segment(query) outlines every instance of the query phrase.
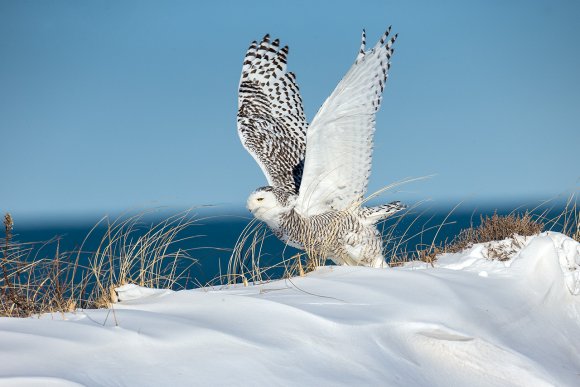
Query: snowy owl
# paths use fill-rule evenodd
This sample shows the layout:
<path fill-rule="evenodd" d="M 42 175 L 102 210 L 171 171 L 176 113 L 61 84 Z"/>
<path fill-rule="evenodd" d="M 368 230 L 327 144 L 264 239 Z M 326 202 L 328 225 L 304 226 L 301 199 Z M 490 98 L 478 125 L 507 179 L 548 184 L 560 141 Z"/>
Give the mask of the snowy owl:
<path fill-rule="evenodd" d="M 268 34 L 259 42 L 253 41 L 245 55 L 239 87 L 237 122 L 238 133 L 243 145 L 258 163 L 266 177 L 269 185 L 256 190 L 248 197 L 247 206 L 256 218 L 266 223 L 278 238 L 290 245 L 332 260 L 335 264 L 385 267 L 382 238 L 376 223 L 405 208 L 400 202 L 373 207 L 362 207 L 370 172 L 376 113 L 380 106 L 382 94 L 387 78 L 396 35 L 389 39 L 390 27 L 372 49 L 366 50 L 364 29 L 360 49 L 353 65 L 319 110 L 309 126 L 306 121 L 295 75 L 287 70 L 288 45 L 281 48 L 278 39 L 271 41 Z"/>

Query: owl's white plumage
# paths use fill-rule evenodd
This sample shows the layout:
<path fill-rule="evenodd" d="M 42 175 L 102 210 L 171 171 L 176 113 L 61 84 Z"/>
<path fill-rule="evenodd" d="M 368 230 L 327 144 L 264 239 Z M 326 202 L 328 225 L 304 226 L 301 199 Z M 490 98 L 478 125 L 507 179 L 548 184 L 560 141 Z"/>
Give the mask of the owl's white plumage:
<path fill-rule="evenodd" d="M 370 173 L 376 112 L 380 106 L 382 94 L 388 74 L 395 36 L 389 39 L 390 27 L 375 46 L 367 52 L 364 30 L 361 47 L 355 62 L 322 106 L 309 127 L 305 119 L 301 99 L 294 74 L 286 72 L 287 46 L 280 49 L 278 40 L 271 42 L 267 34 L 260 43 L 253 42 L 245 56 L 239 90 L 238 131 L 241 141 L 263 170 L 270 186 L 257 189 L 248 199 L 248 207 L 257 218 L 266 222 L 279 238 L 293 245 L 332 259 L 338 264 L 383 266 L 382 241 L 375 223 L 404 208 L 399 202 L 376 207 L 361 207 Z"/>
<path fill-rule="evenodd" d="M 373 142 L 373 136 L 375 129 L 375 114 L 380 105 L 383 90 L 387 77 L 392 48 L 396 35 L 383 46 L 390 31 L 390 27 L 372 50 L 365 52 L 365 36 L 363 31 L 362 45 L 356 61 L 321 107 L 310 125 L 307 134 L 307 147 L 304 172 L 300 189 L 299 211 L 306 216 L 319 214 L 329 210 L 343 210 L 356 201 L 360 201 L 366 191 L 370 173 Z"/>

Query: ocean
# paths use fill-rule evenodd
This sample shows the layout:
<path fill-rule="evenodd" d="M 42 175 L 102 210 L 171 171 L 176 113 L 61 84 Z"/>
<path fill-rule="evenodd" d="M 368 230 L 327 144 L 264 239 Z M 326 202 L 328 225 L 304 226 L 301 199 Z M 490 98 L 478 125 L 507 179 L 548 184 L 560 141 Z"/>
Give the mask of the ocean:
<path fill-rule="evenodd" d="M 248 212 L 238 211 L 222 212 L 204 209 L 192 211 L 185 215 L 177 215 L 169 211 L 154 211 L 138 214 L 123 242 L 124 246 L 131 246 L 152 227 L 157 227 L 169 218 L 175 220 L 174 225 L 181 221 L 192 221 L 175 236 L 175 241 L 165 252 L 170 255 L 173 251 L 182 254 L 178 264 L 185 274 L 178 284 L 183 288 L 193 288 L 209 284 L 219 284 L 224 283 L 230 261 L 239 238 L 252 219 Z M 434 209 L 421 210 L 417 208 L 407 211 L 402 217 L 396 216 L 379 225 L 387 236 L 386 252 L 388 257 L 405 251 L 409 252 L 452 240 L 462 229 L 478 225 L 482 216 L 491 216 L 495 212 L 501 215 L 513 212 L 514 205 L 489 205 L 484 208 Z M 27 259 L 40 258 L 54 259 L 58 250 L 59 257 L 79 257 L 81 265 L 86 267 L 90 256 L 103 249 L 102 239 L 107 239 L 107 220 L 95 225 L 96 220 L 69 221 L 63 222 L 55 218 L 36 223 L 28 220 L 19 226 L 17 221 L 14 231 L 13 241 L 23 243 L 30 248 Z M 286 245 L 270 234 L 254 247 L 255 256 L 259 255 L 261 267 L 279 266 L 265 273 L 266 277 L 276 278 L 284 274 L 283 261 L 300 252 Z M 562 209 L 557 206 L 548 210 L 544 208 L 531 208 L 536 217 L 546 223 L 546 219 L 554 219 Z M 251 238 L 246 241 L 242 254 L 251 255 Z M 132 253 L 120 248 L 120 242 L 114 249 L 117 255 Z M 516 212 L 524 213 L 527 208 L 521 207 Z M 192 259 L 185 258 L 186 253 L 196 261 L 192 266 Z M 557 229 L 557 224 L 547 226 Z M 126 215 L 121 219 L 127 219 L 131 215 Z"/>

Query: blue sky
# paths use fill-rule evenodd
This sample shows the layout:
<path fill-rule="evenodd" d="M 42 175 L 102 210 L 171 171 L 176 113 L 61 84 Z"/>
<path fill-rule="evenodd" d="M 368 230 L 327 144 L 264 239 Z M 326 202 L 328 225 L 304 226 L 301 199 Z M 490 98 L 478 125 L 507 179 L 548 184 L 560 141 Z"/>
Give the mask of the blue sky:
<path fill-rule="evenodd" d="M 266 183 L 261 171 L 241 146 L 236 132 L 237 88 L 243 55 L 249 43 L 268 32 L 290 46 L 289 68 L 296 73 L 309 121 L 352 63 L 358 50 L 361 28 L 366 28 L 369 43 L 374 43 L 390 23 L 399 35 L 381 111 L 377 117 L 377 132 L 370 192 L 407 177 L 434 176 L 423 182 L 405 185 L 384 200 L 402 199 L 411 202 L 431 198 L 436 204 L 462 200 L 491 201 L 550 198 L 579 188 L 578 155 L 580 140 L 580 53 L 577 42 L 580 32 L 580 1 L 294 1 L 209 1 L 1 1 L 0 5 L 0 152 L 3 162 L 0 183 L 0 211 L 11 211 L 18 216 L 106 213 L 137 207 L 216 205 L 241 207 L 250 191 Z"/>

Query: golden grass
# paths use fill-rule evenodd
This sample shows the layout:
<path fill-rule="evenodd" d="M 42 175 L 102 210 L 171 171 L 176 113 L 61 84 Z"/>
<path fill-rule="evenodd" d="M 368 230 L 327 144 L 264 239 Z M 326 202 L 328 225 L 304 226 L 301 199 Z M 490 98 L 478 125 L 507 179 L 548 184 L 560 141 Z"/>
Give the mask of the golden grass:
<path fill-rule="evenodd" d="M 0 240 L 0 316 L 24 317 L 43 313 L 72 312 L 79 308 L 110 307 L 116 300 L 115 288 L 130 283 L 142 286 L 178 290 L 186 283 L 192 283 L 196 280 L 189 277 L 190 269 L 197 261 L 190 256 L 191 249 L 185 250 L 179 247 L 183 241 L 197 237 L 188 235 L 187 231 L 196 221 L 189 211 L 166 218 L 162 222 L 150 223 L 146 221 L 148 213 L 114 219 L 104 218 L 94 226 L 79 249 L 74 251 L 61 251 L 59 238 L 44 242 L 40 248 L 36 244 L 14 242 L 14 222 L 9 213 L 3 219 L 5 237 Z M 432 224 L 433 217 L 420 201 L 405 212 L 393 216 L 381 226 L 385 243 L 384 254 L 390 266 L 398 266 L 410 261 L 422 261 L 432 265 L 441 253 L 458 252 L 474 244 L 503 239 L 519 235 L 533 235 L 545 230 L 558 230 L 580 242 L 579 212 L 576 197 L 572 194 L 563 209 L 556 216 L 550 215 L 550 208 L 540 211 L 537 207 L 532 210 L 536 215 L 526 212 L 519 214 L 516 209 L 507 215 L 495 215 L 480 218 L 480 225 L 466 228 L 450 241 L 437 241 L 442 228 L 454 223 L 451 216 L 460 204 L 456 205 L 439 224 Z M 208 284 L 260 283 L 274 279 L 302 276 L 326 264 L 329 249 L 308 230 L 304 236 L 308 246 L 318 244 L 316 249 L 310 248 L 270 265 L 265 262 L 264 244 L 269 238 L 276 239 L 266 225 L 253 218 L 241 233 L 233 249 L 226 274 L 218 276 Z M 104 230 L 97 248 L 93 251 L 84 251 L 83 244 L 104 226 Z M 418 239 L 414 249 L 407 252 L 407 244 Z M 51 246 L 53 252 L 48 256 L 43 252 Z"/>
<path fill-rule="evenodd" d="M 546 222 L 550 230 L 555 229 L 559 229 L 564 234 L 579 242 L 580 242 L 580 209 L 578 205 L 578 199 L 576 194 L 572 194 L 567 199 L 564 210 L 556 216 Z"/>
<path fill-rule="evenodd" d="M 228 266 L 227 274 L 216 279 L 216 282 L 220 284 L 228 284 L 243 283 L 246 287 L 250 283 L 262 283 L 276 277 L 276 272 L 283 272 L 282 277 L 287 278 L 298 275 L 304 275 L 306 271 L 303 267 L 307 265 L 301 261 L 307 260 L 306 253 L 296 255 L 272 265 L 263 265 L 263 248 L 266 240 L 276 238 L 271 232 L 267 226 L 254 218 L 248 224 L 241 233 L 233 249 Z"/>
<path fill-rule="evenodd" d="M 403 213 L 395 215 L 383 224 L 382 233 L 385 247 L 384 254 L 389 266 L 395 267 L 411 261 L 420 261 L 433 265 L 440 254 L 459 252 L 477 243 L 482 243 L 514 237 L 514 235 L 527 236 L 538 234 L 543 231 L 557 230 L 580 242 L 579 212 L 575 195 L 571 195 L 561 211 L 556 216 L 548 217 L 554 206 L 547 206 L 547 201 L 529 211 L 519 212 L 517 208 L 507 215 L 500 215 L 496 212 L 490 216 L 481 216 L 479 224 L 462 229 L 454 238 L 439 240 L 442 230 L 446 227 L 455 223 L 453 216 L 462 203 L 455 205 L 439 223 L 433 224 L 434 212 L 429 216 L 429 209 L 423 208 L 424 202 L 416 203 Z M 326 263 L 328 256 L 323 244 L 317 251 L 309 249 L 291 257 L 283 259 L 281 263 L 270 266 L 262 265 L 262 249 L 266 238 L 275 238 L 264 225 L 253 219 L 240 236 L 230 260 L 227 283 L 260 283 L 274 277 L 274 271 L 282 266 L 284 270 L 283 277 L 302 276 Z M 489 249 L 490 259 L 507 260 L 506 251 Z M 406 246 L 413 241 L 414 248 L 409 252 Z M 305 240 L 313 241 L 313 235 L 304 235 Z"/>
<path fill-rule="evenodd" d="M 437 228 L 437 232 L 429 244 L 419 243 L 414 251 L 408 252 L 395 248 L 390 261 L 390 266 L 399 266 L 410 261 L 421 261 L 432 265 L 440 254 L 460 252 L 476 244 L 511 239 L 511 249 L 504 246 L 488 248 L 489 259 L 505 260 L 510 258 L 513 251 L 522 247 L 520 240 L 514 236 L 527 236 L 536 235 L 544 231 L 558 231 L 580 242 L 580 212 L 578 208 L 576 194 L 571 194 L 561 210 L 555 215 L 550 215 L 554 208 L 554 204 L 550 205 L 550 201 L 543 202 L 529 211 L 519 213 L 517 208 L 506 215 L 498 215 L 496 210 L 492 216 L 480 216 L 480 224 L 463 229 L 451 241 L 447 240 L 436 242 L 439 231 L 443 226 L 448 225 L 447 220 L 459 204 L 452 209 Z M 414 222 L 420 219 L 417 217 Z"/>
<path fill-rule="evenodd" d="M 478 243 L 483 243 L 493 241 L 499 241 L 507 238 L 511 238 L 515 235 L 526 236 L 536 235 L 542 232 L 544 228 L 544 224 L 537 220 L 528 211 L 522 214 L 512 213 L 507 215 L 501 216 L 495 212 L 491 217 L 482 215 L 480 225 L 476 227 L 472 227 L 462 230 L 456 238 L 449 244 L 445 246 L 445 251 L 453 253 L 462 251 Z"/>
<path fill-rule="evenodd" d="M 91 278 L 96 282 L 89 299 L 99 307 L 109 305 L 116 301 L 115 288 L 129 283 L 147 287 L 179 290 L 188 275 L 190 267 L 197 262 L 190 256 L 189 251 L 178 248 L 173 248 L 176 244 L 185 240 L 195 238 L 195 236 L 180 237 L 195 221 L 187 211 L 170 217 L 159 223 L 144 226 L 143 219 L 146 214 L 142 213 L 130 217 L 126 219 L 118 219 L 112 222 L 107 222 L 106 230 L 96 251 L 92 253 L 89 263 Z"/>
<path fill-rule="evenodd" d="M 2 251 L 0 290 L 0 316 L 24 317 L 44 313 L 71 312 L 78 308 L 90 308 L 109 307 L 116 299 L 115 288 L 124 284 L 133 283 L 142 286 L 179 290 L 188 278 L 190 269 L 196 262 L 187 251 L 177 247 L 177 243 L 194 237 L 182 235 L 195 221 L 188 211 L 170 217 L 161 222 L 148 224 L 144 220 L 146 213 L 110 221 L 106 217 L 94 226 L 79 249 L 71 252 L 61 252 L 59 239 L 48 241 L 38 248 L 34 244 L 14 242 L 12 236 L 12 219 L 8 213 L 4 219 L 5 233 Z M 83 251 L 84 244 L 100 224 L 107 224 L 96 252 Z M 42 257 L 44 246 L 55 246 L 52 256 Z"/>

